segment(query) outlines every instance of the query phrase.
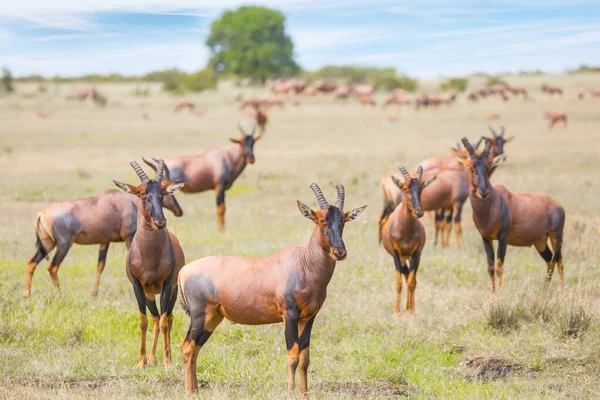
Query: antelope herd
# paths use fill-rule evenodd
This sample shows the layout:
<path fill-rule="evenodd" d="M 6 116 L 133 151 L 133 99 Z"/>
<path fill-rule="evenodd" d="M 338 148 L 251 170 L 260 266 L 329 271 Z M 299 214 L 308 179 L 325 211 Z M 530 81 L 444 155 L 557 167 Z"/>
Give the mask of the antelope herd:
<path fill-rule="evenodd" d="M 32 278 L 37 265 L 57 248 L 48 268 L 55 291 L 60 292 L 58 269 L 73 244 L 100 245 L 95 282 L 91 294 L 96 297 L 110 242 L 124 242 L 127 249 L 126 275 L 132 285 L 139 310 L 141 340 L 137 367 L 142 368 L 155 361 L 158 338 L 162 333 L 164 351 L 163 365 L 171 366 L 171 335 L 174 308 L 178 294 L 183 308 L 190 318 L 190 326 L 181 344 L 185 389 L 190 395 L 198 392 L 197 359 L 201 349 L 223 319 L 246 325 L 283 323 L 288 359 L 289 390 L 294 391 L 296 369 L 300 367 L 300 392 L 306 394 L 312 326 L 317 314 L 323 306 L 336 263 L 346 258 L 347 250 L 342 237 L 344 225 L 362 215 L 367 205 L 344 212 L 345 190 L 342 184 L 332 184 L 337 193 L 336 205 L 330 205 L 316 182 L 310 185 L 320 209 L 314 210 L 298 201 L 300 213 L 315 224 L 307 245 L 282 248 L 267 258 L 210 256 L 185 264 L 184 252 L 177 238 L 167 230 L 163 208 L 167 208 L 178 218 L 184 214 L 174 195 L 178 192 L 193 193 L 215 190 L 218 230 L 225 230 L 225 195 L 247 166 L 255 162 L 254 146 L 265 135 L 268 109 L 275 105 L 283 107 L 285 95 L 333 94 L 338 101 L 353 97 L 363 104 L 375 106 L 373 85 L 355 84 L 342 85 L 330 80 L 320 80 L 311 85 L 308 80 L 277 80 L 271 86 L 272 95 L 245 99 L 240 108 L 252 107 L 256 123 L 249 133 L 238 124 L 240 136 L 230 139 L 232 146 L 189 155 L 143 160 L 156 173 L 152 180 L 133 158 L 130 163 L 141 182 L 138 186 L 113 181 L 124 193 L 109 189 L 99 196 L 56 203 L 40 211 L 35 218 L 36 253 L 27 260 L 24 296 L 30 296 Z M 490 183 L 492 172 L 506 160 L 505 144 L 511 141 L 502 126 L 499 134 L 490 127 L 491 137 L 483 137 L 475 144 L 463 137 L 448 155 L 423 160 L 411 171 L 397 163 L 398 170 L 381 180 L 384 207 L 378 221 L 379 242 L 393 259 L 395 268 L 395 314 L 400 315 L 403 278 L 407 286 L 406 312 L 414 314 L 418 269 L 423 252 L 427 250 L 425 228 L 420 219 L 428 210 L 434 214 L 435 244 L 447 248 L 453 227 L 457 248 L 461 245 L 463 207 L 467 200 L 471 203 L 474 224 L 481 236 L 487 259 L 490 292 L 501 291 L 507 246 L 534 246 L 547 265 L 545 285 L 549 284 L 557 266 L 561 288 L 565 286 L 562 250 L 565 210 L 557 201 L 546 195 L 534 193 L 513 193 L 503 186 Z M 382 106 L 414 104 L 417 109 L 455 103 L 457 93 L 426 93 L 410 98 L 403 89 L 396 89 L 386 99 Z M 482 89 L 466 91 L 465 97 L 470 103 L 495 95 L 507 102 L 510 95 L 530 99 L 525 87 L 495 85 Z M 87 87 L 76 92 L 76 97 L 83 100 L 89 98 L 102 106 L 107 100 L 94 88 Z M 551 128 L 559 122 L 567 123 L 567 114 L 546 111 L 543 115 Z M 152 314 L 153 330 L 150 354 L 146 356 L 147 310 Z M 183 99 L 175 107 L 175 112 L 185 109 L 195 111 L 195 104 Z M 542 91 L 551 95 L 564 95 L 561 88 L 543 84 Z M 499 118 L 500 113 L 490 113 L 488 120 Z M 493 241 L 498 241 L 498 250 L 494 253 Z"/>

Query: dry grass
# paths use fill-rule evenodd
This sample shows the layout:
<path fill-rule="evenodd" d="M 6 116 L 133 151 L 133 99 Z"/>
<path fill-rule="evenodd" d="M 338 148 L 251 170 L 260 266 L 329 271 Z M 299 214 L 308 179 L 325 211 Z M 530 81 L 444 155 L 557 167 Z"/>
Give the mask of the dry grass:
<path fill-rule="evenodd" d="M 227 196 L 227 233 L 216 232 L 214 193 L 177 196 L 186 214 L 180 220 L 168 215 L 170 229 L 179 237 L 188 261 L 212 254 L 266 255 L 285 245 L 305 243 L 313 226 L 296 211 L 295 199 L 316 205 L 308 184 L 316 180 L 324 189 L 331 180 L 347 185 L 347 208 L 370 204 L 365 216 L 346 227 L 344 235 L 350 256 L 338 266 L 313 332 L 310 380 L 312 398 L 374 398 L 403 396 L 417 398 L 597 398 L 600 373 L 599 294 L 597 267 L 600 253 L 598 198 L 600 194 L 600 117 L 597 100 L 576 101 L 577 87 L 593 87 L 597 74 L 547 77 L 509 77 L 507 81 L 530 88 L 534 100 L 504 102 L 494 99 L 471 105 L 462 100 L 449 109 L 425 111 L 363 108 L 354 103 L 335 104 L 328 98 L 300 99 L 270 113 L 267 135 L 256 147 L 256 164 L 247 168 Z M 35 85 L 18 86 L 16 95 L 0 98 L 0 202 L 0 359 L 0 398 L 182 398 L 183 392 L 179 344 L 189 322 L 180 308 L 176 308 L 173 339 L 175 367 L 168 371 L 157 365 L 140 372 L 134 369 L 138 344 L 138 320 L 133 292 L 124 272 L 125 246 L 111 245 L 98 299 L 91 297 L 98 247 L 73 246 L 59 272 L 64 296 L 54 296 L 44 260 L 35 273 L 31 299 L 22 299 L 25 261 L 34 252 L 33 218 L 37 210 L 54 201 L 97 194 L 112 186 L 112 179 L 135 182 L 135 175 L 127 163 L 129 156 L 183 154 L 229 144 L 227 137 L 238 135 L 235 122 L 245 117 L 237 111 L 235 96 L 258 91 L 222 86 L 218 92 L 188 96 L 206 114 L 202 117 L 172 111 L 177 100 L 149 84 L 149 96 L 134 96 L 135 84 L 101 86 L 109 101 L 105 110 L 66 99 L 72 86 L 50 84 L 46 93 L 39 93 Z M 514 191 L 546 192 L 564 204 L 567 214 L 564 245 L 566 289 L 558 292 L 556 277 L 547 295 L 542 292 L 546 265 L 534 249 L 508 248 L 503 293 L 500 299 L 489 299 L 487 288 L 488 279 L 481 239 L 470 221 L 470 206 L 465 211 L 463 248 L 433 248 L 431 221 L 424 219 L 429 237 L 419 270 L 415 317 L 393 318 L 394 288 L 393 260 L 377 244 L 376 220 L 382 203 L 377 181 L 394 170 L 394 158 L 407 165 L 428 157 L 445 154 L 462 135 L 473 139 L 488 133 L 485 117 L 492 112 L 500 112 L 508 134 L 517 136 L 507 147 L 508 159 L 492 179 Z M 250 327 L 223 323 L 200 353 L 198 378 L 206 383 L 199 395 L 203 398 L 284 398 L 286 394 L 286 355 L 281 325 Z M 470 359 L 500 360 L 502 365 L 520 366 L 497 379 L 471 379 L 463 370 Z M 490 329 L 486 312 L 495 305 L 524 313 L 515 329 Z M 536 117 L 544 109 L 568 112 L 570 124 L 567 130 L 545 131 Z M 566 86 L 567 99 L 544 97 L 537 89 L 544 80 Z M 53 115 L 46 120 L 31 117 L 37 111 Z M 334 196 L 331 187 L 324 194 Z"/>

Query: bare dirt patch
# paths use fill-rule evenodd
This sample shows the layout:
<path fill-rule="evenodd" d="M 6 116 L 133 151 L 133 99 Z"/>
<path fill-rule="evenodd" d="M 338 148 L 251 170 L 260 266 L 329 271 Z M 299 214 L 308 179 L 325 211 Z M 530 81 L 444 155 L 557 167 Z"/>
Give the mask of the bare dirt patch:
<path fill-rule="evenodd" d="M 374 382 L 344 382 L 337 384 L 333 384 L 323 389 L 324 392 L 329 392 L 347 394 L 358 397 L 370 397 L 374 396 L 381 397 L 401 397 L 415 394 L 417 391 L 415 387 L 405 384 L 397 384 L 392 382 L 382 381 L 378 381 Z"/>
<path fill-rule="evenodd" d="M 521 374 L 530 374 L 534 373 L 534 370 L 528 367 L 516 364 L 512 364 L 497 358 L 491 357 L 478 356 L 469 359 L 465 364 L 467 371 L 467 376 L 474 380 L 496 380 L 505 378 L 516 373 Z"/>

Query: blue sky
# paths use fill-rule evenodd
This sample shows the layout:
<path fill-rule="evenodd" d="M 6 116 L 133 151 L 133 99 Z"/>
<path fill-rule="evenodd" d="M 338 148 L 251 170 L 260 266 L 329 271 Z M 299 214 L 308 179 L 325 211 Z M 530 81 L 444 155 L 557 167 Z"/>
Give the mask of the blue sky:
<path fill-rule="evenodd" d="M 265 0 L 251 3 L 233 0 L 79 0 L 5 0 L 0 8 L 0 65 L 8 66 L 16 76 L 33 74 L 69 76 L 96 73 L 140 74 L 153 70 L 175 67 L 187 71 L 194 71 L 204 66 L 210 54 L 204 44 L 211 22 L 224 10 L 246 4 L 261 4 L 284 11 L 287 18 L 287 28 L 295 44 L 295 53 L 302 68 L 313 69 L 329 64 L 344 64 L 395 67 L 401 72 L 418 77 L 462 75 L 477 71 L 498 72 L 541 69 L 556 73 L 583 63 L 600 66 L 600 1 L 509 0 L 505 1 L 439 0 L 435 1 L 297 0 Z"/>

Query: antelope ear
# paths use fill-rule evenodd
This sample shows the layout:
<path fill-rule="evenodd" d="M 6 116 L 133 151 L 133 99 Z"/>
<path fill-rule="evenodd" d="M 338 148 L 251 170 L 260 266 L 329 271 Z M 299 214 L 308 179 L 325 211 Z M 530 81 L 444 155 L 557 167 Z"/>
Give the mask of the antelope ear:
<path fill-rule="evenodd" d="M 461 155 L 455 154 L 455 157 L 458 162 L 465 167 L 468 168 L 470 167 L 470 163 L 469 159 L 465 158 L 464 159 Z"/>
<path fill-rule="evenodd" d="M 184 182 L 179 183 L 169 182 L 163 182 L 163 188 L 162 190 L 164 195 L 173 195 L 179 191 L 181 189 L 182 189 L 185 184 Z"/>
<path fill-rule="evenodd" d="M 492 161 L 491 168 L 495 168 L 505 161 L 506 160 L 506 156 L 502 154 L 495 157 Z"/>
<path fill-rule="evenodd" d="M 345 213 L 344 218 L 344 222 L 349 222 L 357 219 L 363 214 L 367 207 L 367 205 L 364 205 L 364 206 L 356 208 L 350 211 Z"/>
<path fill-rule="evenodd" d="M 229 138 L 229 139 L 232 143 L 239 144 L 241 143 L 239 139 Z"/>
<path fill-rule="evenodd" d="M 297 205 L 302 215 L 307 218 L 316 223 L 317 223 L 317 217 L 315 212 L 307 206 L 299 201 L 297 201 Z"/>
<path fill-rule="evenodd" d="M 402 190 L 404 190 L 404 186 L 400 180 L 393 175 L 391 175 L 391 178 L 393 182 L 396 186 Z"/>
<path fill-rule="evenodd" d="M 127 184 L 116 181 L 113 180 L 113 183 L 123 191 L 130 194 L 137 195 L 138 195 L 139 191 L 137 187 L 132 185 Z"/>
<path fill-rule="evenodd" d="M 433 175 L 435 176 L 429 178 L 427 181 L 422 184 L 422 188 L 425 188 L 431 184 L 437 179 L 437 175 Z"/>
<path fill-rule="evenodd" d="M 510 137 L 506 139 L 505 138 L 505 143 L 507 143 L 511 141 L 516 137 L 514 136 L 512 136 Z"/>

